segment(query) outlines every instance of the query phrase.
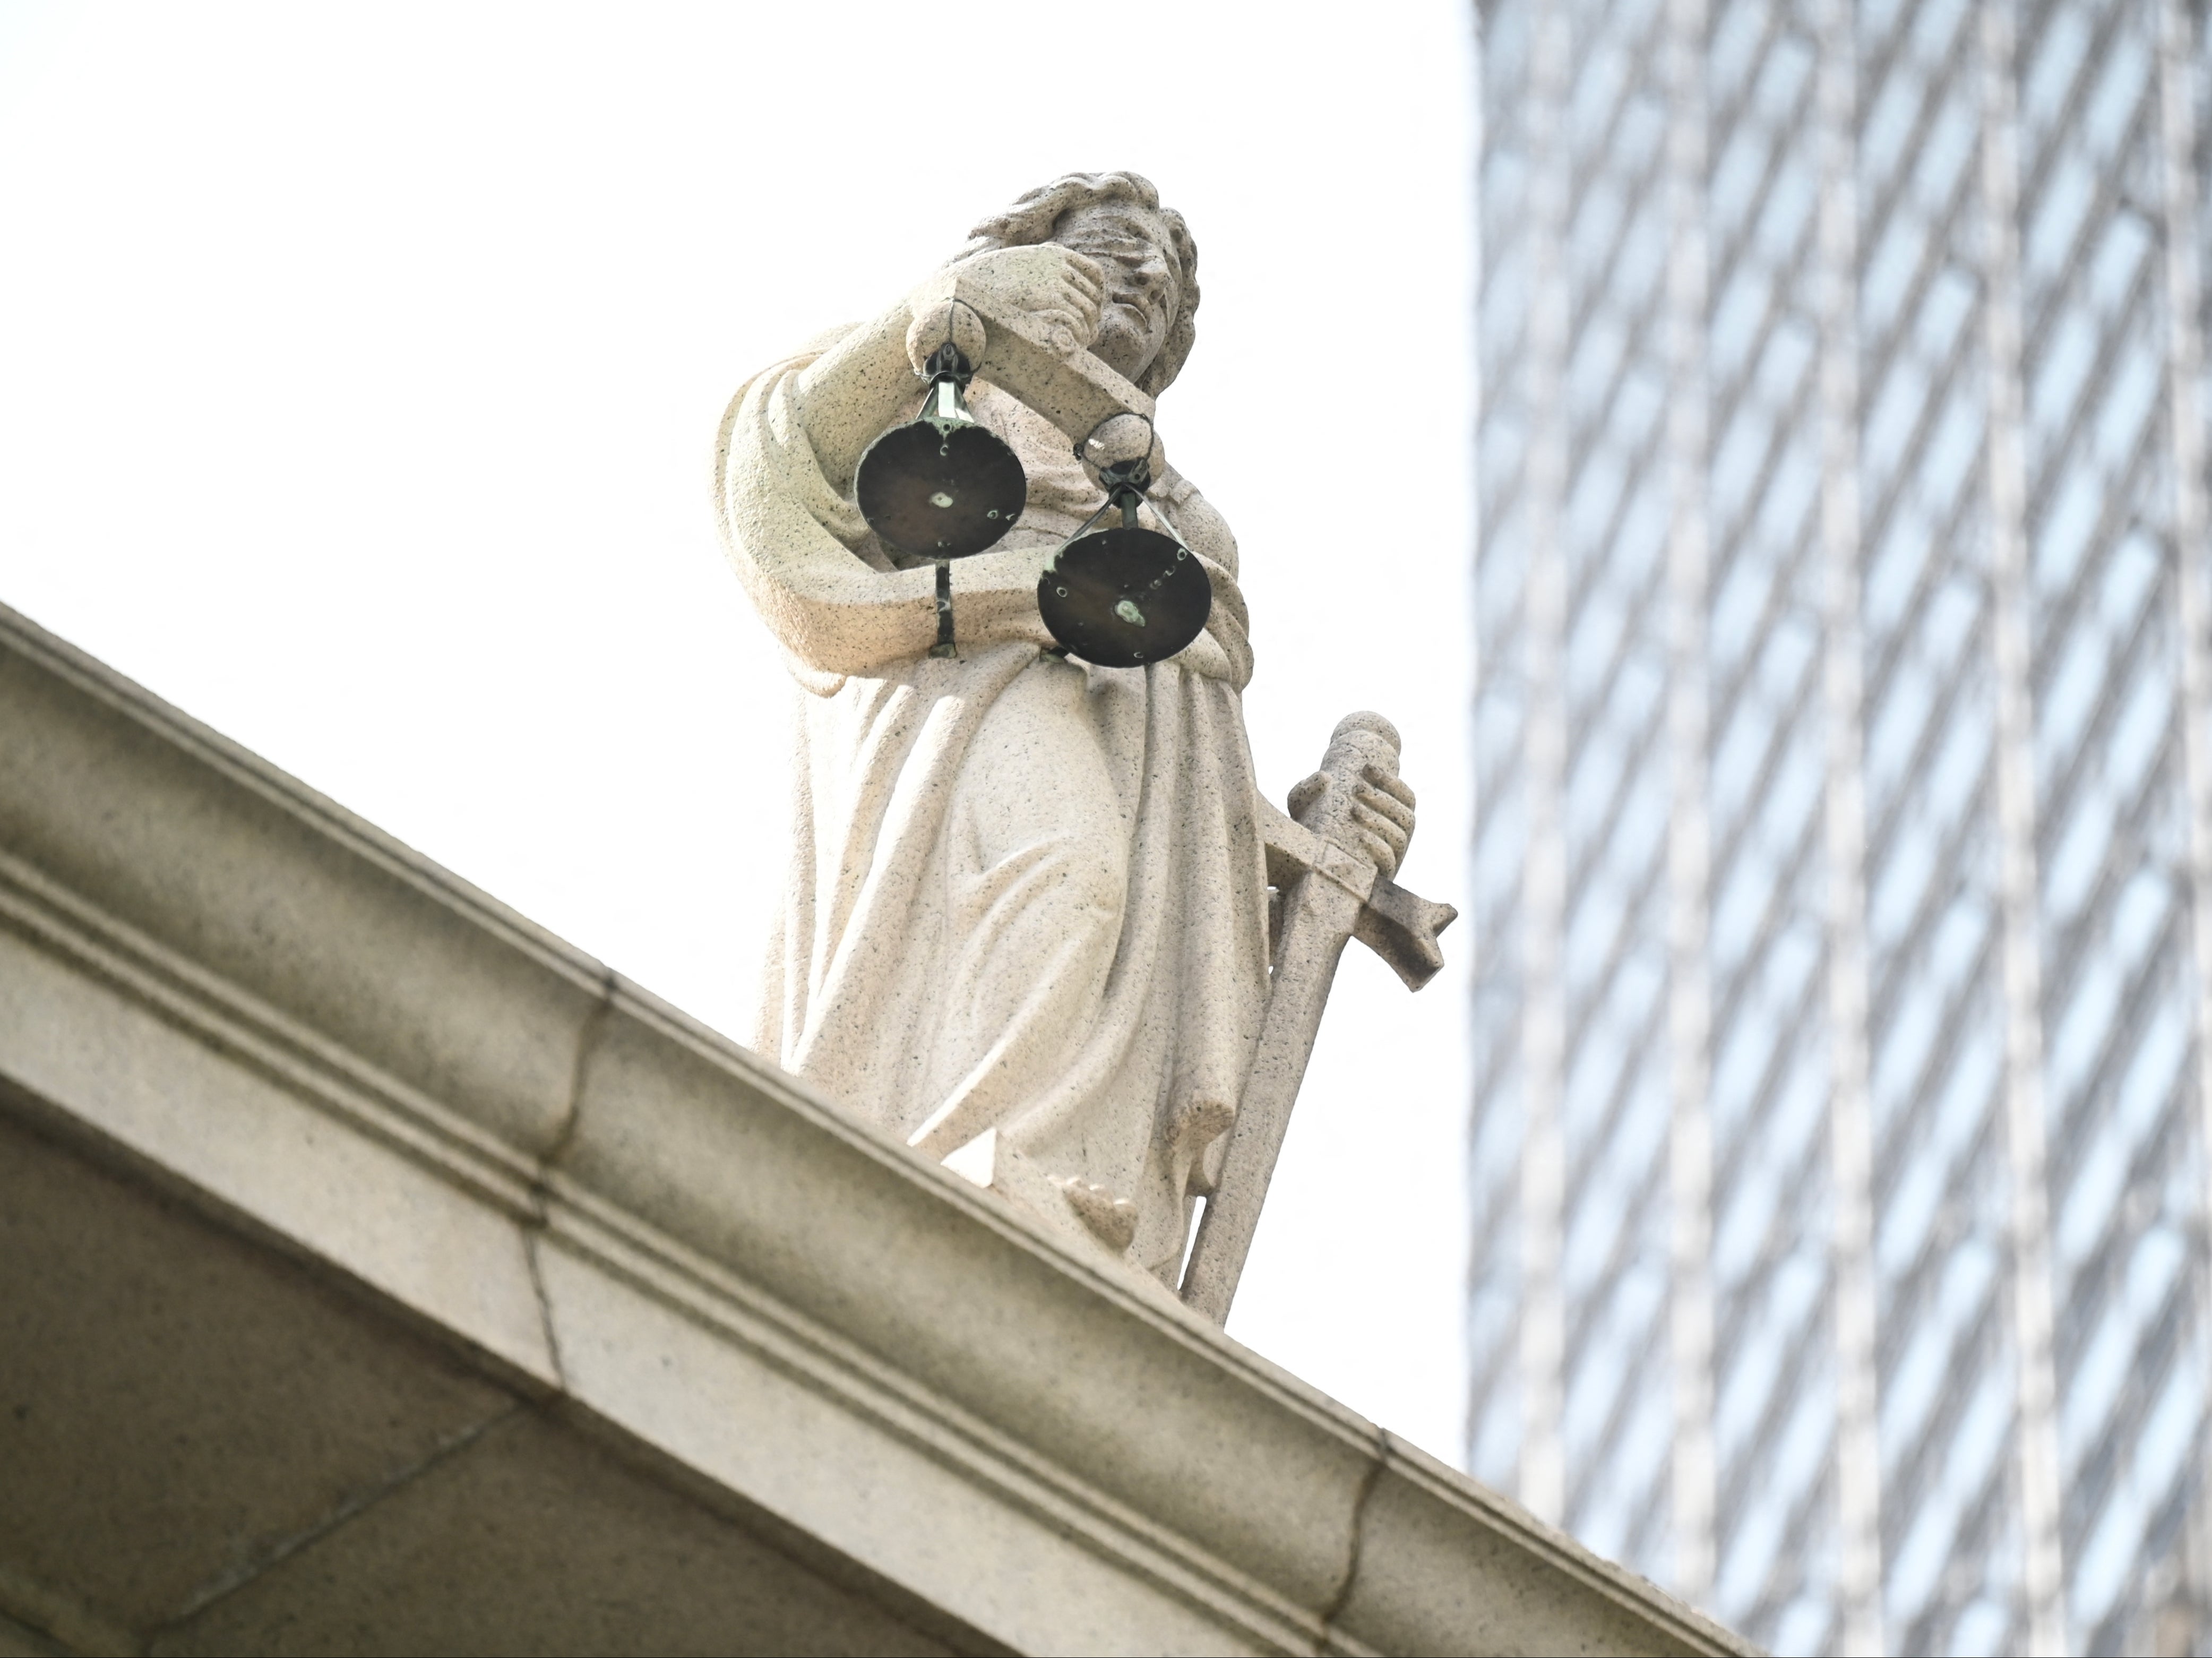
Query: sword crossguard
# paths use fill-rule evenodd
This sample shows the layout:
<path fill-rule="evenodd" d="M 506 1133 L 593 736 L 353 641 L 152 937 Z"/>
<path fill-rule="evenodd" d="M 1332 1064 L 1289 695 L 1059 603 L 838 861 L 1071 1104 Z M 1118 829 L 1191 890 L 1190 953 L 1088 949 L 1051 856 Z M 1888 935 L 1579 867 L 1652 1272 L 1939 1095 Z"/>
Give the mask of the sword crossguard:
<path fill-rule="evenodd" d="M 1264 799 L 1260 802 L 1258 824 L 1266 851 L 1269 884 L 1285 892 L 1302 876 L 1314 872 L 1352 893 L 1361 902 L 1352 934 L 1389 963 L 1411 990 L 1421 990 L 1444 964 L 1438 937 L 1459 914 L 1454 905 L 1431 902 L 1395 884 L 1364 859 L 1311 830 Z"/>
<path fill-rule="evenodd" d="M 1360 901 L 1351 933 L 1387 962 L 1412 991 L 1423 988 L 1444 964 L 1437 936 L 1457 917 L 1455 907 L 1426 900 L 1394 883 L 1395 867 L 1380 867 L 1354 847 L 1364 839 L 1353 814 L 1355 791 L 1362 777 L 1385 771 L 1395 780 L 1399 754 L 1399 733 L 1379 714 L 1359 712 L 1339 723 L 1320 768 L 1292 791 L 1289 815 L 1262 800 L 1260 816 L 1270 883 L 1285 894 L 1303 874 L 1316 873 L 1352 893 Z"/>
<path fill-rule="evenodd" d="M 1380 878 L 1355 923 L 1353 936 L 1383 958 L 1411 991 L 1421 990 L 1443 966 L 1443 957 L 1437 937 L 1459 914 L 1452 905 L 1427 900 Z"/>

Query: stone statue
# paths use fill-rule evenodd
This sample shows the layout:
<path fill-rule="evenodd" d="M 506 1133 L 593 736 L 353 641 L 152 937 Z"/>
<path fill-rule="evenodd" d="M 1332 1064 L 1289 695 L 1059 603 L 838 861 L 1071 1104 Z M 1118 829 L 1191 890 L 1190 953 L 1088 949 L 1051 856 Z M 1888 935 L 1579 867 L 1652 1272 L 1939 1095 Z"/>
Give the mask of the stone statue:
<path fill-rule="evenodd" d="M 1198 1197 L 1214 1191 L 1270 1017 L 1271 950 L 1291 932 L 1285 895 L 1322 864 L 1348 899 L 1313 932 L 1330 972 L 1348 933 L 1369 938 L 1418 983 L 1448 911 L 1389 886 L 1414 826 L 1414 796 L 1395 776 L 1395 734 L 1375 715 L 1339 727 L 1344 762 L 1301 785 L 1300 818 L 1328 817 L 1327 844 L 1259 799 L 1240 703 L 1254 665 L 1235 542 L 1221 517 L 1158 450 L 1140 523 L 1177 537 L 1202 562 L 1214 591 L 1206 631 L 1173 659 L 1128 669 L 1092 667 L 1058 653 L 1036 605 L 1039 573 L 1106 498 L 1064 429 L 1046 374 L 995 349 L 1018 333 L 1147 415 L 1191 351 L 1199 295 L 1194 240 L 1145 179 L 1115 173 L 1066 176 L 984 222 L 951 265 L 871 320 L 825 333 L 738 391 L 721 431 L 717 491 L 729 555 L 796 677 L 793 850 L 766 968 L 755 1046 L 836 1102 L 1174 1290 Z M 945 309 L 951 281 L 992 329 L 969 406 L 1019 455 L 1029 491 L 1018 524 L 993 550 L 949 563 L 951 647 L 940 642 L 939 566 L 888 550 L 854 504 L 854 477 L 865 449 L 921 403 L 912 333 Z M 1250 1220 L 1225 1276 L 1206 1310 L 1224 1318 Z M 1288 1078 L 1292 1096 L 1313 1036 L 1307 1020 Z M 1253 1165 L 1262 1193 L 1281 1126 Z"/>

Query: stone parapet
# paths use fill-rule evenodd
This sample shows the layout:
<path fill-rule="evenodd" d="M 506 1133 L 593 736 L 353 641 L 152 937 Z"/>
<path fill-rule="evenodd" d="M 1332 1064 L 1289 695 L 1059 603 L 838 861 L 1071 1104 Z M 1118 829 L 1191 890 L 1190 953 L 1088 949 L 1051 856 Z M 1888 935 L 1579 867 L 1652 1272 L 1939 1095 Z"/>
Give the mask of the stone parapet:
<path fill-rule="evenodd" d="M 1748 1650 L 1725 1631 L 1242 1348 L 1209 1324 L 802 1090 L 781 1072 L 9 611 L 0 610 L 0 1651 L 785 1650 L 1729 1652 Z"/>

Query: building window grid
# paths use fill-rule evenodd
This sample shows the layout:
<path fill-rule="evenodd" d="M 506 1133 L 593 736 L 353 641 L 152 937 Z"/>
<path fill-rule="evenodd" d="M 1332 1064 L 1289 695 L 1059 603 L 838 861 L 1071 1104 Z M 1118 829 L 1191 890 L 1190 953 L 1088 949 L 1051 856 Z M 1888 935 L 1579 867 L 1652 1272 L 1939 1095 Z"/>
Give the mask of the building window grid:
<path fill-rule="evenodd" d="M 1568 453 L 1550 521 L 1574 576 L 1559 643 L 1565 744 L 1557 787 L 1572 878 L 1559 940 L 1563 1072 L 1554 1084 L 1566 1173 L 1558 1269 L 1565 1338 L 1557 1378 L 1565 1519 L 1573 1529 L 1666 1582 L 1668 1381 L 1644 1356 L 1663 1346 L 1667 1291 L 1665 523 L 1662 442 L 1669 319 L 1662 249 L 1665 7 L 1579 0 L 1566 9 L 1571 76 L 1557 119 L 1525 119 L 1529 33 L 1548 5 L 1492 0 L 1485 11 L 1471 1458 L 1510 1487 L 1525 1380 L 1512 1355 L 1520 1304 L 1519 1005 L 1532 398 L 1546 384 L 1563 400 Z M 2186 1518 L 2202 1480 L 2205 1172 L 2195 1128 L 2194 975 L 2168 500 L 2172 492 L 2159 258 L 2157 15 L 2146 0 L 2022 6 L 2015 15 L 2039 932 L 2069 1638 L 2102 1651 L 2173 1639 L 2176 1606 L 2205 1639 L 2202 1572 L 2189 1569 Z M 2025 1632 L 1996 968 L 1976 77 L 1981 72 L 1966 0 L 1858 7 L 1851 22 L 1859 83 L 1856 160 L 1871 1054 L 1883 1578 L 1888 1640 L 1899 1650 L 2002 1650 Z M 1782 1648 L 1840 1639 L 1826 1245 L 1818 487 L 1816 173 L 1804 115 L 1818 32 L 1773 0 L 1714 0 L 1705 34 L 1710 273 L 1710 971 L 1717 1559 L 1708 1604 Z M 1528 374 L 1527 193 L 1570 147 L 1558 256 L 1569 280 L 1564 359 L 1547 382 Z"/>

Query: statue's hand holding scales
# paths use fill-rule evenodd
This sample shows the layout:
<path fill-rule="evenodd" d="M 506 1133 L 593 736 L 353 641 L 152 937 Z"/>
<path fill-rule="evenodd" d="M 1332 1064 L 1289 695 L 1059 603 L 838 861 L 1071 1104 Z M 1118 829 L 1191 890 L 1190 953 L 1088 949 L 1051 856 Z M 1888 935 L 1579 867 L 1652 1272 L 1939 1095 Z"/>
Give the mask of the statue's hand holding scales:
<path fill-rule="evenodd" d="M 960 262 L 954 269 L 959 287 L 981 305 L 982 314 L 1028 319 L 1067 357 L 1089 346 L 1097 332 L 1106 290 L 1103 270 L 1097 262 L 1062 245 L 1050 244 L 994 250 Z M 939 273 L 921 286 L 911 301 L 915 319 L 908 335 L 908 358 L 917 368 L 951 329 L 957 330 L 956 342 L 978 367 L 983 362 L 987 340 L 981 315 L 951 305 L 943 295 L 946 273 Z"/>
<path fill-rule="evenodd" d="M 854 500 L 873 531 L 898 553 L 948 562 L 983 553 L 1012 530 L 1025 504 L 1028 478 L 1013 449 L 969 412 L 965 392 L 984 369 L 1073 440 L 1073 453 L 1106 499 L 1041 572 L 1036 592 L 1040 616 L 1060 650 L 1103 667 L 1130 667 L 1170 659 L 1199 636 L 1212 604 L 1212 586 L 1200 563 L 1178 539 L 1139 522 L 1144 496 L 1165 468 L 1148 397 L 1084 346 L 1102 332 L 1102 301 L 1134 314 L 1139 326 L 1121 331 L 1125 357 L 1157 349 L 1160 307 L 1133 307 L 1095 261 L 1060 245 L 990 252 L 960 264 L 912 297 L 908 360 L 928 384 L 916 418 L 884 432 L 860 458 L 854 481 Z M 939 570 L 938 655 L 956 654 L 951 574 Z"/>
<path fill-rule="evenodd" d="M 1066 176 L 980 224 L 962 254 L 875 320 L 842 330 L 747 383 L 726 421 L 718 482 L 730 556 L 798 680 L 793 856 L 767 966 L 755 1045 L 822 1092 L 1075 1239 L 1125 1261 L 1221 1318 L 1343 938 L 1364 938 L 1415 985 L 1435 969 L 1434 933 L 1450 915 L 1391 884 L 1412 824 L 1412 794 L 1395 780 L 1395 737 L 1347 774 L 1344 809 L 1283 817 L 1257 794 L 1240 704 L 1253 665 L 1234 537 L 1202 495 L 1168 464 L 1153 416 L 1195 338 L 1196 248 L 1185 225 L 1133 173 Z M 1183 1284 L 1181 1269 L 1197 1203 L 1228 1178 L 1223 1214 L 1199 1245 L 1204 1285 Z M 1269 881 L 1284 893 L 1281 939 L 1270 939 Z"/>

